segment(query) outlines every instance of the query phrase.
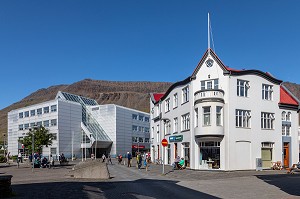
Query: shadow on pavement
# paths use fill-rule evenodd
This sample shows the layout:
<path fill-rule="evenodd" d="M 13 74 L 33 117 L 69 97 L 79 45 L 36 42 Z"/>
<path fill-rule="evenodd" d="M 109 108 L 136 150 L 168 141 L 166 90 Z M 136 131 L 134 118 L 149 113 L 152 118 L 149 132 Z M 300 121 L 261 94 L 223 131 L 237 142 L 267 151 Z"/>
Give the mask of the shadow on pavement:
<path fill-rule="evenodd" d="M 193 198 L 218 198 L 211 195 L 193 190 L 176 184 L 179 181 L 160 180 L 141 179 L 134 181 L 126 181 L 112 182 L 108 181 L 96 182 L 84 182 L 84 180 L 79 181 L 65 182 L 38 183 L 30 184 L 24 184 L 12 185 L 13 192 L 15 196 L 14 198 L 87 198 L 96 198 L 119 199 L 124 198 L 128 199 L 143 198 L 160 198 L 164 199 L 169 198 L 174 198 L 178 199 L 182 198 L 186 199 Z"/>
<path fill-rule="evenodd" d="M 273 185 L 277 187 L 281 190 L 288 194 L 296 196 L 300 196 L 300 191 L 299 187 L 300 183 L 300 175 L 298 174 L 282 174 L 280 175 L 256 175 L 256 177 L 271 185 Z"/>

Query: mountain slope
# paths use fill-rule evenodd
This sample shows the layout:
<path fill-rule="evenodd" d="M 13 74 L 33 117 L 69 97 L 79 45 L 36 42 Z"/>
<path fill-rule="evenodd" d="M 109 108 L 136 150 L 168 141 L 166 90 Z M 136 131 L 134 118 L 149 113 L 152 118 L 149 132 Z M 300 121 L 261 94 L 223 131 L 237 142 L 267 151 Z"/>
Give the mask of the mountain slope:
<path fill-rule="evenodd" d="M 149 93 L 154 92 L 164 92 L 170 87 L 172 83 L 162 82 L 126 82 L 108 81 L 98 80 L 84 79 L 84 80 L 68 85 L 58 85 L 47 88 L 40 89 L 26 97 L 20 101 L 13 104 L 1 110 L 0 111 L 0 140 L 2 141 L 3 134 L 7 132 L 7 113 L 12 110 L 28 106 L 50 100 L 54 99 L 58 91 L 62 91 L 78 95 L 81 95 L 89 98 L 94 99 L 100 104 L 115 104 L 135 109 L 146 112 L 149 112 L 150 104 L 150 98 Z"/>

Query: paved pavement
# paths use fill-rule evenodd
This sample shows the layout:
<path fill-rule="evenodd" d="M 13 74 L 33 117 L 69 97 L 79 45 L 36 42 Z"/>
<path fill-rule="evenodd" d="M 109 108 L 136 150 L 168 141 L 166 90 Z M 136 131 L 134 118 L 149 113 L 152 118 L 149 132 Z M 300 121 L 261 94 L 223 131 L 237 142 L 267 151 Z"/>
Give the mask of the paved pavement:
<path fill-rule="evenodd" d="M 0 163 L 0 173 L 13 174 L 12 187 L 15 196 L 13 198 L 103 198 L 107 199 L 136 198 L 228 198 L 300 198 L 300 174 L 288 175 L 283 171 L 235 171 L 231 172 L 213 171 L 175 170 L 173 172 L 170 166 L 165 166 L 166 175 L 162 175 L 162 165 L 151 164 L 148 172 L 144 169 L 139 170 L 135 167 L 134 160 L 132 167 L 117 164 L 115 161 L 113 165 L 108 165 L 111 176 L 110 180 L 88 179 L 75 179 L 70 176 L 69 172 L 78 161 L 70 162 L 70 166 L 58 166 L 51 169 L 34 169 L 33 173 L 30 166 L 22 163 L 18 169 L 16 165 L 8 166 Z"/>

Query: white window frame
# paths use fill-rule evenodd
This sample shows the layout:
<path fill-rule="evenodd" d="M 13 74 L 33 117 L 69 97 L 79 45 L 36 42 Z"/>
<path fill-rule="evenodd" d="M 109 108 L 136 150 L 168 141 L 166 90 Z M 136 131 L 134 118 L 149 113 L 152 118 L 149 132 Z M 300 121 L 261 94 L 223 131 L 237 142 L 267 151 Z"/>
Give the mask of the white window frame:
<path fill-rule="evenodd" d="M 177 133 L 178 131 L 178 118 L 176 118 L 178 117 L 174 118 L 174 132 L 172 133 Z"/>
<path fill-rule="evenodd" d="M 216 106 L 216 125 L 218 126 L 222 126 L 223 124 L 223 107 L 221 106 Z"/>
<path fill-rule="evenodd" d="M 270 130 L 274 129 L 274 119 L 275 121 L 274 113 L 261 112 L 261 128 L 263 129 Z"/>
<path fill-rule="evenodd" d="M 170 110 L 170 98 L 169 98 L 165 100 L 165 112 L 169 112 Z"/>
<path fill-rule="evenodd" d="M 235 123 L 237 128 L 251 128 L 251 112 L 250 110 L 246 110 L 236 109 L 235 113 L 236 115 L 235 120 L 236 118 L 236 123 Z"/>
<path fill-rule="evenodd" d="M 249 81 L 237 79 L 237 96 L 244 97 L 248 97 L 249 89 L 250 88 Z"/>
<path fill-rule="evenodd" d="M 182 104 L 188 102 L 189 102 L 189 86 L 187 86 L 183 88 L 182 91 Z"/>
<path fill-rule="evenodd" d="M 181 131 L 185 131 L 190 130 L 190 113 L 188 113 L 181 116 L 182 123 L 181 127 Z"/>
<path fill-rule="evenodd" d="M 262 84 L 262 99 L 265 100 L 271 100 L 269 101 L 273 100 L 273 87 L 272 85 Z"/>
<path fill-rule="evenodd" d="M 198 127 L 199 123 L 199 110 L 197 107 L 195 110 L 195 127 Z"/>
<path fill-rule="evenodd" d="M 164 125 L 164 134 L 166 135 L 170 135 L 171 133 L 171 123 L 169 120 L 165 122 Z"/>
<path fill-rule="evenodd" d="M 176 92 L 173 96 L 173 108 L 177 108 L 178 106 L 178 95 Z"/>
<path fill-rule="evenodd" d="M 211 124 L 211 106 L 204 106 L 206 107 L 202 107 L 203 119 L 203 126 L 210 126 Z M 209 111 L 207 113 L 207 109 L 208 107 Z"/>

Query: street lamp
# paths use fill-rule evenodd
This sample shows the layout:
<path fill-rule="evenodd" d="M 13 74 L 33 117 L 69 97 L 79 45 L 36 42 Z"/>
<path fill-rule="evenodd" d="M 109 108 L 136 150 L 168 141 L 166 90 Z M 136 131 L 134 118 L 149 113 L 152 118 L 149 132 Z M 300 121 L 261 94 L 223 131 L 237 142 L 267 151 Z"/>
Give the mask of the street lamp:
<path fill-rule="evenodd" d="M 5 142 L 6 144 L 5 140 L 6 142 L 5 136 L 6 138 L 6 134 L 3 134 L 3 145 L 4 153 L 4 157 L 6 157 L 5 148 Z"/>
<path fill-rule="evenodd" d="M 138 154 L 139 152 L 139 139 L 137 143 L 138 145 Z"/>
<path fill-rule="evenodd" d="M 35 142 L 34 137 L 34 133 L 37 129 L 36 123 L 33 127 L 33 132 L 31 128 L 29 128 L 29 131 L 32 132 L 32 173 L 34 170 L 34 140 Z"/>

